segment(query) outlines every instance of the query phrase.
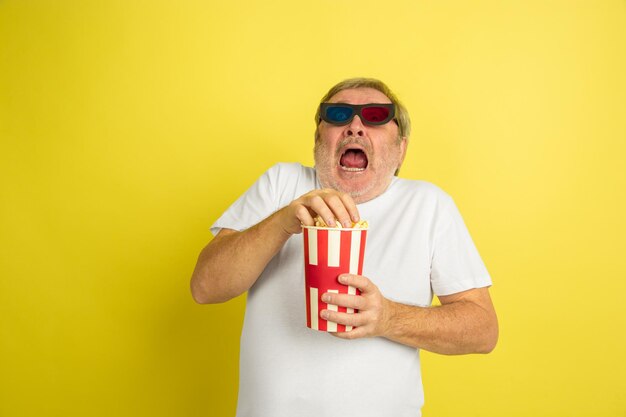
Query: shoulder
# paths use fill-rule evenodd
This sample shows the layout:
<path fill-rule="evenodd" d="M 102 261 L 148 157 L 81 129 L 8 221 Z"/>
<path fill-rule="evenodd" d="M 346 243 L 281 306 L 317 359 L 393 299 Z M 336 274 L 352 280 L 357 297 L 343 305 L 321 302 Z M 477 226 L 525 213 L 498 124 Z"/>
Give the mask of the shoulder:
<path fill-rule="evenodd" d="M 393 193 L 411 198 L 423 199 L 428 201 L 444 203 L 445 204 L 449 204 L 452 200 L 451 196 L 445 191 L 433 183 L 421 180 L 413 180 L 400 178 L 396 177 L 390 188 Z"/>
<path fill-rule="evenodd" d="M 272 177 L 276 178 L 281 177 L 287 178 L 291 178 L 303 176 L 315 176 L 315 172 L 313 168 L 305 167 L 299 163 L 293 163 L 281 162 L 275 164 L 265 172 Z"/>
<path fill-rule="evenodd" d="M 277 201 L 278 206 L 282 207 L 301 195 L 308 192 L 316 187 L 316 174 L 314 168 L 306 167 L 298 163 L 286 163 L 278 163 L 269 168 L 264 175 L 269 185 L 270 192 Z"/>
<path fill-rule="evenodd" d="M 315 184 L 316 178 L 316 174 L 313 168 L 303 166 L 299 163 L 288 163 L 282 162 L 274 165 L 267 170 L 264 175 L 270 183 L 282 187 L 296 186 L 303 183 L 311 184 Z"/>

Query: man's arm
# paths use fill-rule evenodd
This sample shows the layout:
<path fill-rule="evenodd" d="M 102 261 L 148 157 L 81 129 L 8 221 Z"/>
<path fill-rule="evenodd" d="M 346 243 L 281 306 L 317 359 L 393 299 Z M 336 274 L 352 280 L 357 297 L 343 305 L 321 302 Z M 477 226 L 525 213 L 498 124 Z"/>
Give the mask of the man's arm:
<path fill-rule="evenodd" d="M 335 333 L 337 337 L 348 339 L 364 337 L 381 336 L 403 344 L 441 354 L 488 353 L 494 349 L 498 338 L 498 326 L 496 314 L 487 288 L 477 288 L 446 296 L 439 296 L 442 306 L 426 307 L 417 307 L 394 302 L 383 297 L 378 288 L 368 279 L 362 276 L 345 274 L 340 277 L 340 282 L 357 287 L 362 291 L 361 296 L 328 293 L 324 294 L 322 300 L 332 304 L 359 309 L 359 313 L 351 314 L 322 310 L 322 318 L 342 324 L 358 327 L 349 332 Z"/>
<path fill-rule="evenodd" d="M 441 306 L 423 308 L 409 306 L 397 303 L 392 303 L 391 316 L 391 324 L 385 337 L 395 341 L 424 349 L 433 352 L 443 354 L 489 353 L 494 349 L 498 338 L 498 324 L 494 308 L 487 288 L 478 288 L 446 296 L 440 296 Z"/>
<path fill-rule="evenodd" d="M 303 225 L 314 225 L 313 215 L 319 214 L 330 225 L 335 225 L 335 218 L 345 225 L 350 226 L 352 221 L 359 221 L 358 209 L 350 196 L 333 190 L 323 189 L 307 193 L 254 226 L 241 232 L 230 229 L 222 229 L 218 234 L 201 252 L 191 279 L 191 291 L 196 303 L 220 303 L 233 298 L 247 291 L 256 281 L 272 258 L 276 255 L 291 235 L 301 233 Z"/>
<path fill-rule="evenodd" d="M 191 292 L 195 301 L 202 304 L 209 303 L 219 303 L 227 301 L 247 291 L 254 283 L 270 260 L 280 249 L 291 235 L 281 227 L 278 211 L 271 216 L 254 226 L 241 232 L 230 229 L 222 229 L 215 237 L 201 252 L 191 279 Z"/>

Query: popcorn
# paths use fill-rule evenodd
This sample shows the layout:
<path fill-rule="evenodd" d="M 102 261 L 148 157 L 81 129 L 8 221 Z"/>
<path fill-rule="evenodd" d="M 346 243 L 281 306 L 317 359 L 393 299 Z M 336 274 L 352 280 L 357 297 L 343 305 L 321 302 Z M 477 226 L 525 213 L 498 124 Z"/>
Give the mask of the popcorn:
<path fill-rule="evenodd" d="M 342 308 L 322 301 L 320 297 L 325 293 L 332 293 L 354 295 L 361 295 L 361 290 L 356 287 L 340 283 L 337 276 L 344 273 L 359 275 L 363 275 L 363 261 L 368 230 L 366 221 L 350 222 L 353 227 L 343 227 L 338 222 L 336 227 L 328 227 L 325 221 L 318 217 L 314 220 L 315 226 L 302 226 L 306 304 L 306 324 L 308 328 L 318 331 L 329 332 L 349 332 L 355 327 L 325 320 L 320 314 L 322 310 L 344 311 L 348 314 L 358 313 L 358 309 L 350 308 Z"/>
<path fill-rule="evenodd" d="M 367 229 L 368 227 L 368 222 L 364 220 L 360 220 L 357 222 L 351 222 L 352 224 L 351 228 L 358 229 Z M 317 227 L 323 227 L 327 228 L 331 227 L 326 224 L 326 223 L 320 216 L 316 216 L 314 219 L 316 228 Z M 336 219 L 335 220 L 335 228 L 342 229 L 344 228 L 342 224 Z"/>

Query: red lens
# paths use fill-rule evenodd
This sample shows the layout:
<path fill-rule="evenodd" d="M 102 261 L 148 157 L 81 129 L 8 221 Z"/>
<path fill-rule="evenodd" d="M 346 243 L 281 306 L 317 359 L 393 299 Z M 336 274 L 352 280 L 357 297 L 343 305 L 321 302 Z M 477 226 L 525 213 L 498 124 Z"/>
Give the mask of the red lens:
<path fill-rule="evenodd" d="M 377 123 L 384 122 L 389 116 L 390 112 L 388 108 L 376 106 L 366 107 L 362 109 L 361 113 L 364 120 L 371 123 Z"/>

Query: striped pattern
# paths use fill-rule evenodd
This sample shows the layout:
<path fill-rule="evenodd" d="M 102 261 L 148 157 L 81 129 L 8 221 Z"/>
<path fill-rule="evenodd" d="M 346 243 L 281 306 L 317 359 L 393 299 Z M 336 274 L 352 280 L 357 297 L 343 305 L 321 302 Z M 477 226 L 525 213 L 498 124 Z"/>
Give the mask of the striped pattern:
<path fill-rule="evenodd" d="M 324 309 L 352 313 L 354 309 L 328 305 L 320 300 L 321 295 L 327 292 L 350 294 L 361 294 L 356 288 L 340 284 L 337 279 L 340 274 L 345 273 L 362 275 L 363 257 L 367 232 L 367 229 L 349 229 L 343 230 L 310 228 L 304 227 L 304 242 L 307 322 L 307 326 L 316 330 L 332 332 L 340 332 L 352 330 L 352 326 L 341 325 L 321 319 L 319 313 Z"/>

